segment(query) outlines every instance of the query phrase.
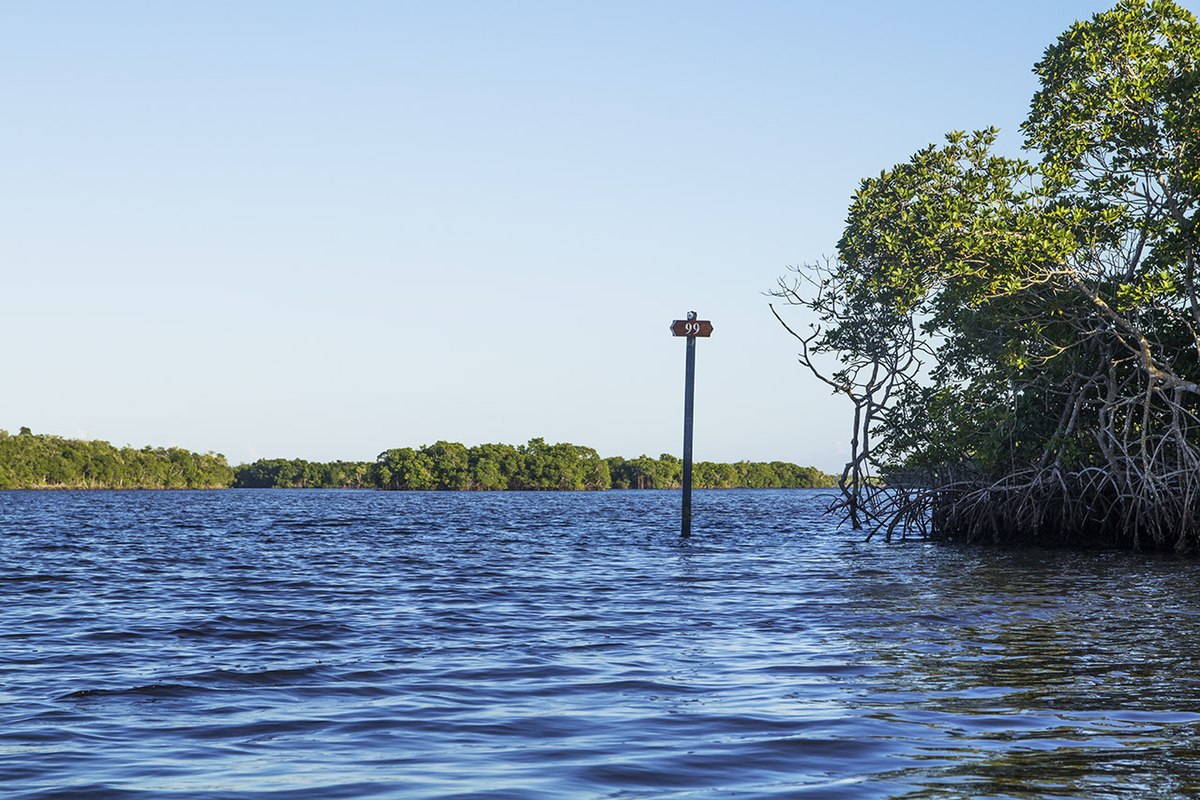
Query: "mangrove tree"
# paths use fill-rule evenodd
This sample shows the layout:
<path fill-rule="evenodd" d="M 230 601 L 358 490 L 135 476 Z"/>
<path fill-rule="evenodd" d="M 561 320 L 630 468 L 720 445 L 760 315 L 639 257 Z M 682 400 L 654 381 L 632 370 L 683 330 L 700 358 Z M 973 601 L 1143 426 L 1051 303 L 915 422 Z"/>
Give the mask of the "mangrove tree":
<path fill-rule="evenodd" d="M 852 456 L 841 477 L 840 510 L 854 526 L 901 536 L 914 534 L 973 541 L 1016 541 L 1200 550 L 1200 299 L 1197 288 L 1197 209 L 1200 204 L 1200 30 L 1194 15 L 1169 0 L 1123 0 L 1113 8 L 1070 27 L 1033 68 L 1040 84 L 1023 125 L 1025 158 L 997 154 L 995 129 L 955 133 L 863 183 L 854 195 L 835 259 L 801 268 L 778 284 L 777 297 L 808 310 L 807 319 L 775 311 L 801 345 L 800 362 L 853 405 Z"/>

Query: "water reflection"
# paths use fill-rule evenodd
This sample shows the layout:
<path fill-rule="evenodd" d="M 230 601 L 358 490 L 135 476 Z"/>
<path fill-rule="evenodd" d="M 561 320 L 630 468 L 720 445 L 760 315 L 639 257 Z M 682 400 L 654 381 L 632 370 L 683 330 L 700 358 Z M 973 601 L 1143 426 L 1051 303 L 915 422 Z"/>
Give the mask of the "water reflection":
<path fill-rule="evenodd" d="M 1174 797 L 1193 792 L 1200 777 L 1195 738 L 1200 730 L 1200 674 L 1194 649 L 1200 600 L 1197 565 L 1191 561 L 1126 554 L 1002 551 L 939 547 L 924 551 L 908 579 L 889 579 L 875 566 L 875 581 L 862 582 L 869 608 L 859 613 L 854 633 L 843 637 L 847 647 L 858 647 L 863 659 L 886 667 L 852 703 L 857 712 L 896 726 L 923 726 L 929 731 L 910 736 L 904 758 L 922 766 L 903 765 L 888 775 L 894 781 L 919 784 L 904 797 Z"/>

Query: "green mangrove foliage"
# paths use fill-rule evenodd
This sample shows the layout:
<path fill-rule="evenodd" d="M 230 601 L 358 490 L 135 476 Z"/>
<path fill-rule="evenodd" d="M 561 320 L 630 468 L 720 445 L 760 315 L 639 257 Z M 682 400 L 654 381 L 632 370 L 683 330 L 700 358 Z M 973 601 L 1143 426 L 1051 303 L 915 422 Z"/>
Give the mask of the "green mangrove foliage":
<path fill-rule="evenodd" d="M 198 454 L 179 448 L 117 448 L 105 441 L 82 441 L 47 435 L 34 435 L 25 427 L 16 436 L 0 429 L 0 489 L 29 488 L 129 488 L 157 489 L 194 488 L 225 488 L 233 483 L 234 473 L 221 454 Z"/>
<path fill-rule="evenodd" d="M 271 488 L 376 488 L 371 462 L 353 462 L 339 461 L 323 463 L 297 459 L 260 459 L 248 465 L 242 465 L 235 468 L 234 479 L 231 484 L 238 487 Z"/>
<path fill-rule="evenodd" d="M 384 489 L 451 490 L 577 490 L 610 488 L 611 483 L 608 465 L 593 449 L 566 443 L 548 444 L 539 438 L 531 440 L 527 445 L 485 444 L 469 448 L 461 444 L 443 441 L 419 449 L 407 448 L 392 449 L 381 453 L 373 467 L 377 486 Z"/>
<path fill-rule="evenodd" d="M 1041 83 L 1022 128 L 1030 161 L 995 154 L 995 129 L 954 134 L 862 184 L 854 196 L 835 258 L 780 281 L 776 295 L 808 310 L 808 327 L 780 318 L 801 344 L 800 361 L 853 406 L 852 455 L 841 477 L 842 510 L 855 527 L 967 540 L 1078 543 L 1190 550 L 1200 549 L 1200 293 L 1197 288 L 1200 192 L 1200 27 L 1192 14 L 1169 0 L 1122 0 L 1114 8 L 1076 24 L 1047 49 L 1034 70 Z M 871 475 L 891 476 L 891 488 L 881 489 Z"/>
<path fill-rule="evenodd" d="M 743 462 L 732 463 L 698 462 L 693 464 L 693 487 L 700 489 L 752 488 L 831 488 L 837 483 L 835 478 L 813 467 L 804 467 L 784 462 Z M 682 486 L 682 460 L 670 454 L 662 454 L 657 460 L 644 455 L 630 461 L 617 456 L 607 459 L 612 480 L 612 489 L 676 489 Z"/>
<path fill-rule="evenodd" d="M 471 447 L 443 440 L 420 448 L 399 448 L 383 451 L 374 462 L 312 462 L 301 459 L 262 459 L 232 469 L 221 454 L 196 454 L 180 448 L 116 448 L 104 441 L 82 441 L 32 433 L 25 427 L 15 436 L 0 429 L 0 489 L 49 488 L 326 488 L 404 490 L 597 490 L 613 488 L 669 489 L 681 486 L 682 463 L 678 458 L 665 454 L 656 459 L 601 458 L 594 449 L 566 443 L 550 444 L 539 438 L 522 445 L 484 444 Z M 695 488 L 817 488 L 834 486 L 834 478 L 815 469 L 781 462 L 724 464 L 701 462 L 694 465 Z"/>
<path fill-rule="evenodd" d="M 601 458 L 594 449 L 567 443 L 549 444 L 539 437 L 523 445 L 485 444 L 468 447 L 459 443 L 441 441 L 419 448 L 404 447 L 386 450 L 373 462 L 337 462 L 322 464 L 301 460 L 265 459 L 237 468 L 235 486 L 242 488 L 375 488 L 391 490 L 534 490 L 669 489 L 681 487 L 682 461 L 666 453 L 655 459 L 644 455 L 632 460 L 619 457 Z M 816 469 L 783 462 L 723 464 L 700 462 L 694 464 L 693 481 L 695 488 L 826 488 L 834 485 L 834 478 Z"/>

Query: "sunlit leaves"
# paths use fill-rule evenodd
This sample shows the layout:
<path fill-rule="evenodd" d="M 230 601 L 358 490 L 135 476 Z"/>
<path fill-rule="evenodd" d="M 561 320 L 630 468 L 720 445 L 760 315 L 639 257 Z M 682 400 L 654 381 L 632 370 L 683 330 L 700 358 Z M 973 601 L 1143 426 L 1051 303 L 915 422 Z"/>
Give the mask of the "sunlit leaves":
<path fill-rule="evenodd" d="M 1200 29 L 1193 15 L 1168 0 L 1122 0 L 1113 9 L 1076 24 L 1049 47 L 1035 68 L 1040 84 L 1023 127 L 1028 159 L 1003 158 L 994 152 L 997 130 L 957 131 L 861 184 L 852 199 L 837 254 L 813 296 L 789 298 L 813 311 L 819 319 L 805 353 L 836 352 L 842 366 L 831 373 L 831 384 L 855 398 L 896 358 L 899 346 L 929 356 L 920 381 L 905 379 L 875 420 L 883 443 L 871 457 L 912 464 L 968 464 L 981 474 L 997 475 L 1031 465 L 1105 463 L 1136 441 L 1150 464 L 1146 442 L 1157 426 L 1179 426 L 1180 414 L 1200 414 L 1200 300 L 1197 296 L 1200 189 Z M 1175 458 L 1183 444 L 1157 449 Z M 903 344 L 912 329 L 922 336 Z"/>

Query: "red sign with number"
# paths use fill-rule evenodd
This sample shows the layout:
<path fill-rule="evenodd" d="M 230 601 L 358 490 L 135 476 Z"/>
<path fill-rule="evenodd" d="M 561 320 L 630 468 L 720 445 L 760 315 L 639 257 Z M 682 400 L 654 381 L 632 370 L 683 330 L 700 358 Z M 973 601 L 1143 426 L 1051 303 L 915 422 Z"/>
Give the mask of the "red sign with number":
<path fill-rule="evenodd" d="M 670 327 L 673 335 L 678 337 L 682 336 L 691 337 L 710 337 L 713 330 L 713 326 L 710 320 L 674 320 Z"/>

